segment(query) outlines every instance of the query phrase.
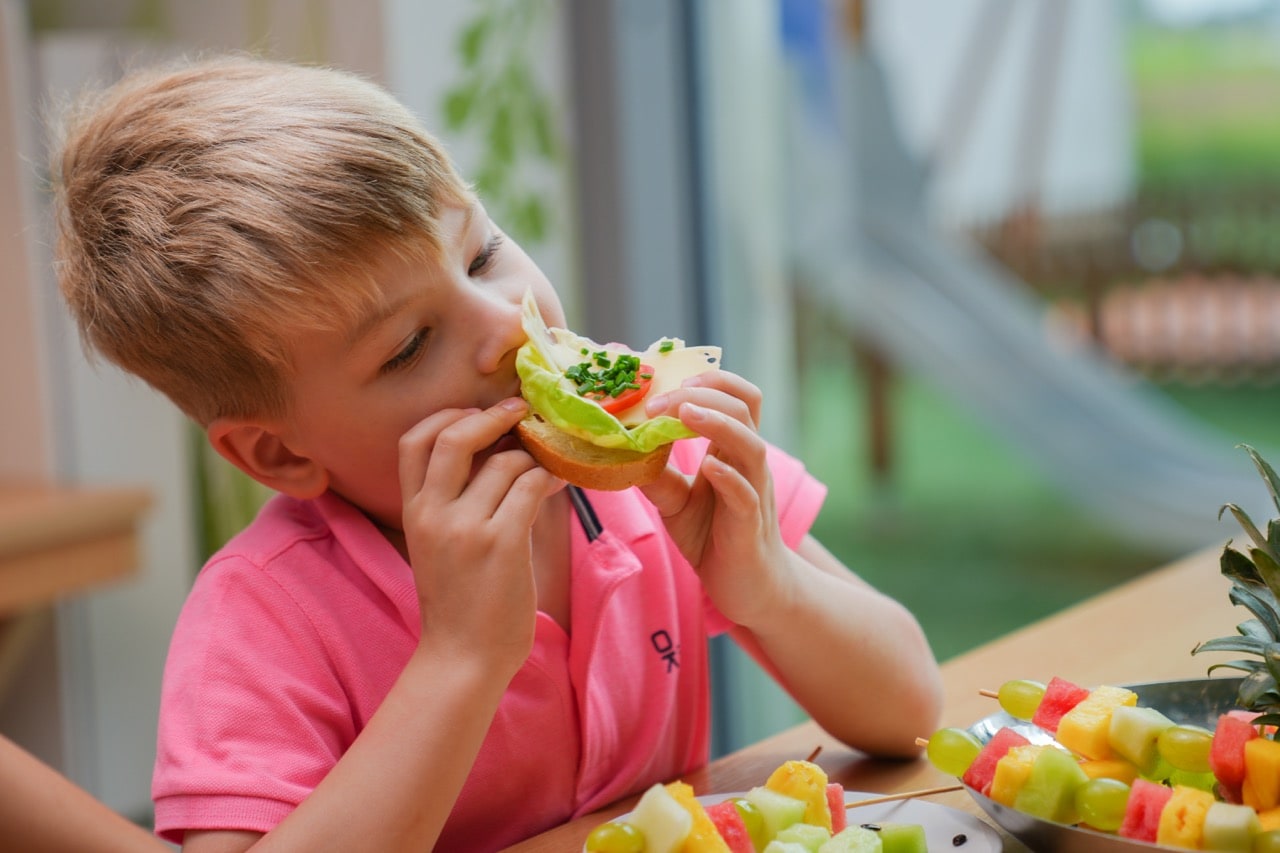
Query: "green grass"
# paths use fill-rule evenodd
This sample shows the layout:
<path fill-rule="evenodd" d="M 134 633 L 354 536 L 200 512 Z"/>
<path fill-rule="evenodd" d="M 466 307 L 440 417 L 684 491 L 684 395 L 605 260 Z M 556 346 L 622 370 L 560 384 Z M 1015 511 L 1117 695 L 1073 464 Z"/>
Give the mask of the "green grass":
<path fill-rule="evenodd" d="M 907 605 L 920 620 L 938 657 L 944 660 L 1178 557 L 1178 550 L 1137 546 L 1119 536 L 1060 490 L 1027 459 L 918 378 L 899 376 L 894 387 L 892 411 L 895 454 L 890 482 L 875 483 L 866 460 L 866 415 L 860 375 L 831 354 L 805 373 L 801 457 L 829 485 L 830 495 L 813 533 L 859 575 Z M 1224 428 L 1224 442 L 1248 441 L 1263 446 L 1280 446 L 1280 391 L 1245 387 L 1170 387 L 1170 396 L 1198 418 Z"/>

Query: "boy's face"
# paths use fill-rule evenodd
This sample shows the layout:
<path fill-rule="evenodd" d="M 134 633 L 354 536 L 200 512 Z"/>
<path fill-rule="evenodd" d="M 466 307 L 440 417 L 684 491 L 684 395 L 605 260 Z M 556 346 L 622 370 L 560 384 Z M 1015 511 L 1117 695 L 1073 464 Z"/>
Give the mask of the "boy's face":
<path fill-rule="evenodd" d="M 441 219 L 442 247 L 438 262 L 426 264 L 387 257 L 377 269 L 382 305 L 348 325 L 349 334 L 309 331 L 296 336 L 292 347 L 297 369 L 290 385 L 292 410 L 281 436 L 290 449 L 327 469 L 330 488 L 364 510 L 380 525 L 396 530 L 401 527 L 401 494 L 398 479 L 398 440 L 422 419 L 445 408 L 486 408 L 520 392 L 514 357 L 525 336 L 521 326 L 521 299 L 530 287 L 544 316 L 551 325 L 564 325 L 563 310 L 551 284 L 521 248 L 498 230 L 478 203 L 470 208 L 448 208 Z"/>

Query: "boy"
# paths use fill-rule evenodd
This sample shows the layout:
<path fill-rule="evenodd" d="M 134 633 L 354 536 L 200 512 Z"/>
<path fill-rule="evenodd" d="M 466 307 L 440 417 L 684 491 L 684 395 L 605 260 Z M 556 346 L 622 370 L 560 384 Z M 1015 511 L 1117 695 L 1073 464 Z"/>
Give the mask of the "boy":
<path fill-rule="evenodd" d="M 509 434 L 526 411 L 514 366 L 522 295 L 531 289 L 547 322 L 565 325 L 556 292 L 528 257 L 492 223 L 437 144 L 387 92 L 341 72 L 242 58 L 224 58 L 133 76 L 72 122 L 56 171 L 61 288 L 89 346 L 162 391 L 203 427 L 218 453 L 280 494 L 201 571 L 176 627 L 165 674 L 155 784 L 157 832 L 193 851 L 243 851 L 276 826 L 316 832 L 331 849 L 495 850 L 704 763 L 708 745 L 707 633 L 726 629 L 833 735 L 872 754 L 915 755 L 914 737 L 935 727 L 941 701 L 936 665 L 917 623 L 901 606 L 870 589 L 806 534 L 824 493 L 798 463 L 766 445 L 757 432 L 761 394 L 741 377 L 718 370 L 648 403 L 649 414 L 675 414 L 702 438 L 679 443 L 662 480 L 623 493 L 572 493 L 534 463 Z"/>

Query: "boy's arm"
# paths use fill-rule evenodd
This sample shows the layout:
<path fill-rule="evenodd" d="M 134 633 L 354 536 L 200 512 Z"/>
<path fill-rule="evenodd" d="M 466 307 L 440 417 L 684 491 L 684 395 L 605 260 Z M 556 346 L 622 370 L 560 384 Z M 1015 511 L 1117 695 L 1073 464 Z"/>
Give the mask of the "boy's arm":
<path fill-rule="evenodd" d="M 129 822 L 51 768 L 4 738 L 0 736 L 0 822 L 6 849 L 55 853 L 92 850 L 104 853 L 142 853 L 146 851 L 163 851 L 169 849 L 142 828 Z"/>
<path fill-rule="evenodd" d="M 942 696 L 941 685 L 933 655 L 916 619 L 902 605 L 863 582 L 813 537 L 807 535 L 795 552 L 788 554 L 797 578 L 792 599 L 766 611 L 752 627 L 735 626 L 729 634 L 798 701 L 822 728 L 843 742 L 876 755 L 911 756 L 918 754 L 915 737 L 928 737 L 938 725 Z"/>

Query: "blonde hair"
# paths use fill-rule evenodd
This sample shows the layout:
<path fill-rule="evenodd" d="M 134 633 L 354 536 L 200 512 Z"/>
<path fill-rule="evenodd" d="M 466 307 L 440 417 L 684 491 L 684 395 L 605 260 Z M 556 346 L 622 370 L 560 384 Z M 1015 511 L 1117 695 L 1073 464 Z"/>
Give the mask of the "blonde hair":
<path fill-rule="evenodd" d="M 371 273 L 375 259 L 387 252 L 430 260 L 439 250 L 438 226 L 442 205 L 471 202 L 472 196 L 441 147 L 400 103 L 382 88 L 347 72 L 243 57 L 228 56 L 135 73 L 68 114 L 52 164 L 57 236 L 54 256 L 61 290 L 87 347 L 154 386 L 201 425 L 221 416 L 279 415 L 287 409 L 288 337 L 290 328 L 338 329 L 378 294 Z"/>

